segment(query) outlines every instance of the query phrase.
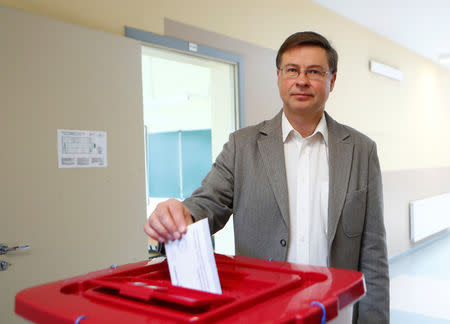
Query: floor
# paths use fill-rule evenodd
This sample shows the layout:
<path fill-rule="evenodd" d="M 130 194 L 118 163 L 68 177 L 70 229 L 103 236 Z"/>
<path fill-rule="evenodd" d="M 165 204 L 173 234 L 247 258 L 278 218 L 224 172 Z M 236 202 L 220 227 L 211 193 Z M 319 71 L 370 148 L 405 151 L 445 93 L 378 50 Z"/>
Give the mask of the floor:
<path fill-rule="evenodd" d="M 391 297 L 391 324 L 401 324 L 405 323 L 412 324 L 437 324 L 450 323 L 450 231 L 424 245 L 416 248 L 406 254 L 390 259 Z"/>

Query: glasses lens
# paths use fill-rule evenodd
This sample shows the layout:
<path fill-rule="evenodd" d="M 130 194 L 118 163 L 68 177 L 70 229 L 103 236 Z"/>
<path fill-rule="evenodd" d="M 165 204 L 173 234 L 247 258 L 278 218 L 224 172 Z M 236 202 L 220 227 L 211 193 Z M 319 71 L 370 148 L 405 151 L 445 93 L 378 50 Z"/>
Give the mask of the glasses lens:
<path fill-rule="evenodd" d="M 321 71 L 312 69 L 313 70 L 306 70 L 305 72 L 308 78 L 308 79 L 313 80 L 321 80 L 325 76 L 326 72 Z"/>
<path fill-rule="evenodd" d="M 299 72 L 298 68 L 290 66 L 287 66 L 283 69 L 282 70 L 283 72 L 286 77 L 291 78 L 297 78 L 299 74 Z"/>

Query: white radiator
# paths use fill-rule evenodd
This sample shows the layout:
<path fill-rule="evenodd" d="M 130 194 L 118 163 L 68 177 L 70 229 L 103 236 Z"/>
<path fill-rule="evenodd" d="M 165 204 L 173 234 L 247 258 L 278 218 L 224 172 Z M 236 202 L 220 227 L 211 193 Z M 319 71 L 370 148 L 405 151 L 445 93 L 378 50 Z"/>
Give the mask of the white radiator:
<path fill-rule="evenodd" d="M 426 238 L 432 235 L 450 228 L 450 193 L 410 202 L 410 234 L 412 242 L 417 242 Z"/>

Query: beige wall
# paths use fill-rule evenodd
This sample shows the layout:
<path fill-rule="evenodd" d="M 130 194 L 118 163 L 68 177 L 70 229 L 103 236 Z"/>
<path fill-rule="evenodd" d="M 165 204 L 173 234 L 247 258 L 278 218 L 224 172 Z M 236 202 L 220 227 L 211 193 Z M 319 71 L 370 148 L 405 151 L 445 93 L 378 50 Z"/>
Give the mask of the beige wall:
<path fill-rule="evenodd" d="M 24 323 L 14 312 L 14 297 L 20 289 L 105 268 L 113 264 L 119 265 L 146 259 L 146 237 L 141 226 L 145 221 L 144 133 L 142 120 L 141 45 L 135 40 L 9 8 L 0 5 L 0 139 L 0 242 L 13 246 L 17 244 L 28 244 L 30 249 L 8 253 L 0 258 L 11 264 L 6 271 L 0 271 L 0 323 Z M 58 169 L 57 129 L 104 131 L 107 137 L 107 168 Z"/>
<path fill-rule="evenodd" d="M 405 172 L 417 170 L 446 170 L 450 165 L 450 152 L 443 143 L 450 142 L 450 132 L 447 126 L 450 120 L 450 93 L 445 90 L 450 88 L 450 70 L 435 64 L 384 38 L 310 1 L 242 0 L 221 1 L 201 0 L 138 0 L 122 1 L 100 0 L 74 0 L 70 1 L 48 0 L 0 0 L 3 4 L 116 34 L 123 34 L 124 25 L 164 35 L 164 19 L 169 19 L 217 33 L 269 49 L 276 50 L 285 37 L 298 30 L 314 30 L 323 34 L 331 40 L 340 55 L 339 73 L 335 89 L 326 108 L 337 120 L 355 127 L 368 135 L 377 142 L 383 173 L 389 172 L 389 182 L 385 184 L 385 193 L 390 194 L 396 181 L 397 171 L 400 182 Z M 399 202 L 389 196 L 386 200 L 386 219 L 390 257 L 410 247 L 407 235 L 398 237 L 393 229 L 407 229 L 409 225 L 407 212 L 404 208 L 408 201 L 439 193 L 433 190 L 420 193 L 421 197 L 412 195 Z M 368 69 L 368 59 L 375 59 L 404 71 L 404 79 L 401 83 L 370 73 Z M 430 186 L 444 192 L 450 190 L 448 171 L 435 178 L 436 184 Z M 262 119 L 257 108 L 247 107 L 247 121 L 253 122 Z M 416 181 L 412 186 L 421 186 L 420 180 Z"/>

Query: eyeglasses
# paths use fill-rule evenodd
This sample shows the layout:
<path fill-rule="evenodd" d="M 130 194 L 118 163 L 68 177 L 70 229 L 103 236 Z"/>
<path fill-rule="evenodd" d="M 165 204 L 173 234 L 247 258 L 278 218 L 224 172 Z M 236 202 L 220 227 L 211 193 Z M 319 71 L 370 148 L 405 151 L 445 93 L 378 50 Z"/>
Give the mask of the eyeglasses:
<path fill-rule="evenodd" d="M 316 69 L 310 69 L 302 70 L 299 68 L 295 66 L 288 65 L 283 68 L 279 68 L 285 78 L 296 79 L 302 73 L 300 72 L 304 72 L 305 76 L 308 80 L 323 80 L 326 75 L 332 73 L 331 71 L 323 71 Z"/>

